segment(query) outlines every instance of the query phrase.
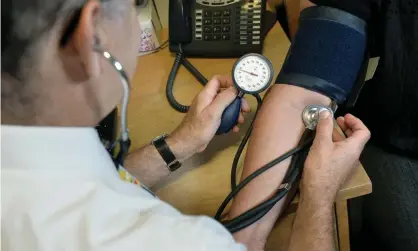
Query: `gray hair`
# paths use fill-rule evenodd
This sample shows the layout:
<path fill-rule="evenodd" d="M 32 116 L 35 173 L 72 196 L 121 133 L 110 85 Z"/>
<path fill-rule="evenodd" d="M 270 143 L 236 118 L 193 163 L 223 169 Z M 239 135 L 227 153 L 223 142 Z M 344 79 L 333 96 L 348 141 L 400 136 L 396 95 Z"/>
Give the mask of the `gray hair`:
<path fill-rule="evenodd" d="M 58 21 L 68 22 L 72 15 L 86 3 L 86 0 L 2 0 L 2 12 L 1 16 L 2 30 L 2 37 L 1 41 L 2 55 L 1 63 L 2 73 L 6 73 L 20 81 L 23 80 L 21 74 L 20 65 L 23 57 L 30 56 L 30 47 L 38 41 L 52 29 Z M 111 8 L 104 7 L 105 12 L 107 15 Z M 106 5 L 111 0 L 101 0 Z M 121 2 L 116 0 L 112 2 Z"/>
<path fill-rule="evenodd" d="M 2 55 L 1 59 L 2 81 L 1 93 L 2 101 L 2 118 L 5 113 L 21 114 L 21 116 L 27 116 L 18 111 L 24 109 L 23 107 L 30 107 L 32 102 L 36 95 L 30 90 L 38 87 L 30 87 L 27 82 L 30 76 L 29 72 L 36 71 L 35 67 L 40 45 L 44 37 L 48 36 L 53 29 L 60 28 L 69 26 L 68 30 L 74 29 L 76 24 L 70 22 L 80 15 L 82 7 L 89 0 L 2 0 L 1 13 L 1 51 Z M 102 3 L 102 15 L 109 19 L 117 18 L 117 16 L 130 5 L 126 3 L 132 0 L 100 0 Z M 63 40 L 70 37 L 64 35 Z"/>

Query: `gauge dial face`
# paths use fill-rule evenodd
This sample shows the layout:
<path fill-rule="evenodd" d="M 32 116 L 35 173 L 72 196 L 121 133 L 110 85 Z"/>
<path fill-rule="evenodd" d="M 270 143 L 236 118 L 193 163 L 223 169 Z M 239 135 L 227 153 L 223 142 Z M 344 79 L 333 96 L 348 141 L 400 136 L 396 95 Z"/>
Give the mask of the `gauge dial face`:
<path fill-rule="evenodd" d="M 233 79 L 235 84 L 242 92 L 247 93 L 258 93 L 264 91 L 269 85 L 272 79 L 273 75 L 273 69 L 271 64 L 268 59 L 261 55 L 257 54 L 248 54 L 239 59 L 235 64 L 233 71 Z"/>

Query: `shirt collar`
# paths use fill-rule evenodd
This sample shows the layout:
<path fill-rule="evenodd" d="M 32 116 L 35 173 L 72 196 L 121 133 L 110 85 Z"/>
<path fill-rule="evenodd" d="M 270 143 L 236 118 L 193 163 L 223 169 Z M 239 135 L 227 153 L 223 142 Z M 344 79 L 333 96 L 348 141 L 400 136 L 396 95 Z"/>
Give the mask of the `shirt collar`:
<path fill-rule="evenodd" d="M 1 125 L 1 142 L 2 140 L 1 154 L 2 158 L 1 163 L 2 168 L 25 169 L 52 170 L 56 171 L 62 169 L 66 171 L 75 171 L 86 170 L 102 172 L 106 170 L 116 174 L 116 169 L 110 156 L 101 142 L 97 132 L 94 128 L 70 127 L 45 127 L 23 126 L 11 126 Z"/>

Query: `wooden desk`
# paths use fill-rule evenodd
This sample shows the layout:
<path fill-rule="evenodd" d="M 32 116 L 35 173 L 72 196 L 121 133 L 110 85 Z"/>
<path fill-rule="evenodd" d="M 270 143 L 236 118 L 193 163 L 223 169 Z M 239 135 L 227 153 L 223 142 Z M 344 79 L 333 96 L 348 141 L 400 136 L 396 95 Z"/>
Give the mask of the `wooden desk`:
<path fill-rule="evenodd" d="M 221 202 L 230 190 L 230 169 L 233 158 L 248 123 L 243 128 L 241 135 L 232 135 L 216 136 L 204 153 L 195 156 L 185 162 L 183 167 L 157 187 L 158 196 L 186 214 L 200 214 L 213 216 Z M 131 100 L 129 105 L 128 124 L 130 129 L 133 149 L 150 142 L 152 138 L 163 133 L 170 132 L 180 123 L 184 115 L 173 110 L 169 105 L 165 95 L 166 82 L 173 63 L 174 57 L 169 52 L 167 48 L 159 52 L 139 58 L 137 72 L 133 81 Z M 336 208 L 336 215 L 338 222 L 339 243 L 342 250 L 349 250 L 346 200 L 352 198 L 371 193 L 371 183 L 363 168 L 359 167 L 349 182 L 338 192 L 338 202 Z M 269 34 L 265 42 L 264 55 L 270 59 L 277 74 L 288 51 L 289 42 L 280 26 L 276 25 Z M 202 87 L 185 69 L 181 67 L 176 80 L 174 90 L 174 94 L 181 103 L 189 104 Z M 266 250 L 286 250 L 292 222 L 294 217 L 294 213 L 289 213 L 278 222 L 272 234 Z M 230 74 L 235 59 L 191 59 L 190 61 L 208 78 L 215 74 Z M 254 111 L 256 103 L 252 97 L 247 97 Z M 167 31 L 163 31 L 162 37 L 167 39 Z M 253 114 L 249 114 L 246 118 L 248 122 Z"/>

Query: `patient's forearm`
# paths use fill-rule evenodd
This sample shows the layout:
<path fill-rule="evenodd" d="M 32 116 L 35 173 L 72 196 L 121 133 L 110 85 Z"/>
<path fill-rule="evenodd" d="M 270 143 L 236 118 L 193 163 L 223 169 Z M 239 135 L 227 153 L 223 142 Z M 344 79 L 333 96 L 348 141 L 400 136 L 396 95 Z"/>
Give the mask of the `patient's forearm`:
<path fill-rule="evenodd" d="M 292 230 L 291 239 L 288 251 L 298 251 L 302 250 L 319 251 L 331 251 L 335 250 L 335 245 L 333 231 L 333 203 L 323 204 L 319 204 L 308 197 L 306 198 L 302 192 L 294 224 Z"/>
<path fill-rule="evenodd" d="M 251 136 L 244 164 L 243 173 L 241 179 L 245 178 L 263 165 L 286 152 L 297 145 L 304 130 L 304 126 L 301 118 L 301 114 L 306 105 L 313 104 L 330 104 L 329 98 L 317 93 L 299 87 L 288 85 L 280 84 L 272 87 L 271 91 L 265 99 L 255 123 L 253 132 Z M 290 162 L 290 159 L 279 164 L 255 179 L 240 192 L 234 200 L 229 214 L 229 218 L 235 217 L 270 197 L 278 188 L 281 184 Z M 239 241 L 245 243 L 252 250 L 261 249 L 276 220 L 283 205 L 279 203 L 273 210 L 262 219 L 253 225 L 235 234 L 235 238 Z"/>

